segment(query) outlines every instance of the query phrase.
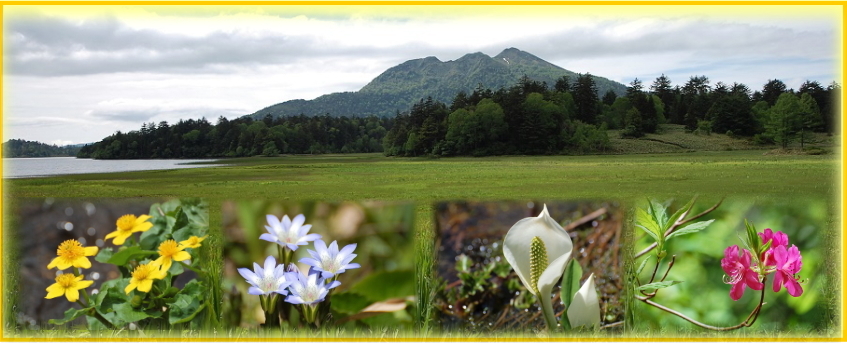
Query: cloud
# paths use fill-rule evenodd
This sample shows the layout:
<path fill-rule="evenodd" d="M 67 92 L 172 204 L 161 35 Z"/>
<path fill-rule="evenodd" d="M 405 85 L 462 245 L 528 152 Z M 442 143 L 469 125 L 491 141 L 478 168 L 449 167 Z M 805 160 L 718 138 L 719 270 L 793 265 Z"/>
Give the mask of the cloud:
<path fill-rule="evenodd" d="M 211 100 L 191 99 L 169 100 L 134 98 L 118 98 L 100 102 L 92 109 L 85 113 L 85 117 L 98 121 L 125 122 L 134 124 L 140 127 L 141 123 L 166 121 L 173 122 L 183 119 L 194 119 L 205 118 L 213 120 L 221 116 L 230 117 L 249 112 L 245 108 L 234 106 L 226 100 Z"/>

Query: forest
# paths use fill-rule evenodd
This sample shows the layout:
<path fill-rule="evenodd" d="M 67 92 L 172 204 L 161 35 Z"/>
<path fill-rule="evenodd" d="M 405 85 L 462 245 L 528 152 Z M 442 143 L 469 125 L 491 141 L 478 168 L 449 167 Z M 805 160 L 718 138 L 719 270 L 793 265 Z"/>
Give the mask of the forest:
<path fill-rule="evenodd" d="M 80 146 L 63 146 L 51 145 L 39 142 L 19 139 L 12 139 L 2 144 L 3 157 L 11 158 L 24 157 L 48 157 L 71 156 L 76 156 L 80 150 Z"/>
<path fill-rule="evenodd" d="M 269 115 L 260 120 L 243 117 L 231 120 L 221 117 L 215 125 L 204 119 L 184 119 L 172 125 L 165 122 L 143 124 L 140 130 L 113 134 L 96 143 L 83 147 L 77 156 L 101 159 L 237 157 L 262 155 L 383 152 L 388 156 L 414 156 L 584 154 L 608 152 L 611 133 L 623 138 L 637 138 L 649 133 L 661 133 L 661 123 L 682 124 L 693 134 L 720 134 L 749 139 L 759 144 L 775 144 L 785 148 L 797 140 L 803 146 L 811 132 L 834 132 L 840 107 L 840 85 L 833 83 L 825 87 L 816 81 L 805 81 L 797 91 L 790 89 L 780 80 L 769 80 L 760 91 L 753 91 L 745 84 L 716 82 L 713 86 L 707 76 L 692 76 L 683 86 L 673 86 L 669 78 L 662 74 L 647 87 L 638 78 L 630 82 L 625 95 L 618 96 L 610 90 L 601 96 L 590 73 L 580 74 L 573 80 L 566 76 L 561 77 L 552 85 L 525 77 L 512 87 L 490 90 L 480 85 L 469 94 L 464 91 L 457 93 L 449 105 L 428 97 L 415 103 L 408 112 L 397 113 L 392 117 L 334 117 L 330 115 L 273 117 Z"/>

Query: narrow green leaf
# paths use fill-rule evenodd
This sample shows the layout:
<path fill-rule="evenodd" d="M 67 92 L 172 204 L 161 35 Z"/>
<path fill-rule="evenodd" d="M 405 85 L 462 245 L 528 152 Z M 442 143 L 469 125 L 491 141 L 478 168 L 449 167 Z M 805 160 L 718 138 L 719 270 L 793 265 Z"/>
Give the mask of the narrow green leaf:
<path fill-rule="evenodd" d="M 55 325 L 62 325 L 88 313 L 92 308 L 91 307 L 87 308 L 81 309 L 70 308 L 64 312 L 64 318 L 60 319 L 50 319 L 48 322 Z"/>
<path fill-rule="evenodd" d="M 650 255 L 648 255 L 648 257 L 644 259 L 638 268 L 635 274 L 637 277 L 642 272 L 648 261 L 650 257 Z"/>
<path fill-rule="evenodd" d="M 664 288 L 672 286 L 683 282 L 681 281 L 661 281 L 643 285 L 636 288 L 637 292 L 642 290 L 646 291 Z"/>
<path fill-rule="evenodd" d="M 571 259 L 568 263 L 562 277 L 560 294 L 562 301 L 566 308 L 569 307 L 574 295 L 579 290 L 579 282 L 583 273 L 581 266 L 575 260 Z"/>
<path fill-rule="evenodd" d="M 710 225 L 714 220 L 714 219 L 706 221 L 703 221 L 691 223 L 683 227 L 678 229 L 670 234 L 666 239 L 668 240 L 674 237 L 680 236 L 688 234 L 695 233 L 701 231 Z"/>
<path fill-rule="evenodd" d="M 677 221 L 681 218 L 683 214 L 690 210 L 693 206 L 694 202 L 696 198 L 692 198 L 686 205 L 678 209 L 672 216 L 668 218 L 668 221 L 663 228 L 665 232 Z"/>
<path fill-rule="evenodd" d="M 664 205 L 652 199 L 649 200 L 650 204 L 650 211 L 656 222 L 659 228 L 665 227 L 668 220 L 666 209 Z M 658 233 L 663 234 L 664 232 Z"/>

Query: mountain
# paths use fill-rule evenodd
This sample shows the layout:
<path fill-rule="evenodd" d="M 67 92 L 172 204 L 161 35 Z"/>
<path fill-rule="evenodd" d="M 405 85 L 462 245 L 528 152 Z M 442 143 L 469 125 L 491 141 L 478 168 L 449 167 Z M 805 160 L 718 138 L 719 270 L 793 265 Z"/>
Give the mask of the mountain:
<path fill-rule="evenodd" d="M 494 90 L 515 85 L 524 75 L 534 80 L 546 82 L 551 89 L 556 80 L 562 76 L 568 76 L 573 84 L 578 74 L 550 63 L 529 53 L 510 47 L 494 57 L 478 52 L 465 55 L 457 60 L 444 62 L 433 56 L 408 61 L 387 70 L 356 92 L 346 92 L 326 94 L 311 100 L 292 100 L 267 107 L 250 115 L 255 119 L 260 119 L 269 114 L 274 117 L 304 114 L 308 115 L 355 116 L 390 116 L 398 112 L 408 111 L 413 104 L 424 98 L 429 97 L 449 104 L 459 91 L 470 93 L 479 85 Z M 599 76 L 593 76 L 598 89 L 599 98 L 610 89 L 619 95 L 625 94 L 627 86 Z"/>

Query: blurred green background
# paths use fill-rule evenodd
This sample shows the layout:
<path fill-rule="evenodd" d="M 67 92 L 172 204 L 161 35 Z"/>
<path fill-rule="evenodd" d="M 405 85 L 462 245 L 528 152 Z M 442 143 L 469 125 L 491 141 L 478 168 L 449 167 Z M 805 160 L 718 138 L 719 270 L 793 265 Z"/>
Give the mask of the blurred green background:
<path fill-rule="evenodd" d="M 804 292 L 799 298 L 792 297 L 783 289 L 775 294 L 772 289 L 772 275 L 766 285 L 765 304 L 759 318 L 752 327 L 739 329 L 748 332 L 781 330 L 792 333 L 828 334 L 837 327 L 837 314 L 840 303 L 838 285 L 840 278 L 836 269 L 840 258 L 838 247 L 840 237 L 834 215 L 835 207 L 824 199 L 798 198 L 782 201 L 750 201 L 743 199 L 727 199 L 714 211 L 698 220 L 716 219 L 711 225 L 699 233 L 681 236 L 669 241 L 667 247 L 668 254 L 659 270 L 663 274 L 671 255 L 676 255 L 676 261 L 666 280 L 685 281 L 678 285 L 660 290 L 654 301 L 684 314 L 703 323 L 718 326 L 731 326 L 742 322 L 756 306 L 761 293 L 748 288 L 741 299 L 734 301 L 728 296 L 731 286 L 723 282 L 724 273 L 720 264 L 727 246 L 736 245 L 743 248 L 739 235 L 743 237 L 745 217 L 760 233 L 767 228 L 787 233 L 790 245 L 797 245 L 802 255 L 803 267 L 799 274 L 806 282 L 802 284 Z M 706 331 L 678 317 L 636 300 L 634 304 L 634 324 L 636 330 L 648 329 L 668 333 L 691 330 Z M 647 256 L 651 259 L 638 278 L 646 284 L 655 263 L 655 253 L 651 253 L 635 260 L 636 268 Z M 639 252 L 653 241 L 641 230 L 635 227 L 635 252 Z M 699 200 L 692 209 L 691 214 L 700 213 L 716 203 Z M 679 199 L 671 203 L 667 213 L 672 213 L 691 199 Z M 646 201 L 637 205 L 646 209 Z"/>
<path fill-rule="evenodd" d="M 340 286 L 333 291 L 330 302 L 335 326 L 370 328 L 388 326 L 399 328 L 409 328 L 413 325 L 414 267 L 413 229 L 415 210 L 414 204 L 379 201 L 343 202 L 334 203 L 309 201 L 299 202 L 249 201 L 223 202 L 222 215 L 225 239 L 223 288 L 224 292 L 224 325 L 230 327 L 255 327 L 264 322 L 264 315 L 259 305 L 259 297 L 247 294 L 248 284 L 238 272 L 236 268 L 253 268 L 253 262 L 261 264 L 269 254 L 279 260 L 276 244 L 259 239 L 260 234 L 266 233 L 266 214 L 272 214 L 280 218 L 285 214 L 291 218 L 302 213 L 306 218 L 305 224 L 312 224 L 311 233 L 319 233 L 328 246 L 335 239 L 340 247 L 357 242 L 354 262 L 360 264 L 362 268 L 347 270 L 339 276 Z M 296 250 L 293 262 L 309 256 L 307 249 L 315 250 L 313 242 Z M 362 310 L 375 303 L 392 304 L 384 307 L 387 312 L 371 312 Z M 309 267 L 298 263 L 298 267 L 305 272 Z"/>

